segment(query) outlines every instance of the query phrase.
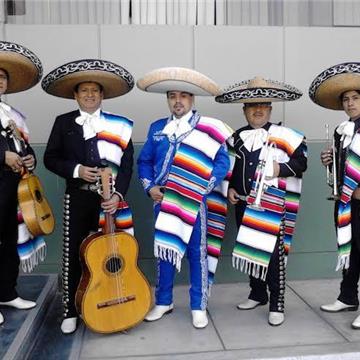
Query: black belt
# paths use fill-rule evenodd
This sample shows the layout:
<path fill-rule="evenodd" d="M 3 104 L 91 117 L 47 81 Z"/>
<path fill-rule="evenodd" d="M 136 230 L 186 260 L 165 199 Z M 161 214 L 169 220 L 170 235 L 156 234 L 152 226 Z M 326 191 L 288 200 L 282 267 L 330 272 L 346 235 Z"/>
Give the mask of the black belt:
<path fill-rule="evenodd" d="M 77 187 L 74 187 L 81 190 L 83 190 L 95 192 L 97 192 L 99 188 L 99 185 L 90 183 L 88 184 L 83 184 Z"/>

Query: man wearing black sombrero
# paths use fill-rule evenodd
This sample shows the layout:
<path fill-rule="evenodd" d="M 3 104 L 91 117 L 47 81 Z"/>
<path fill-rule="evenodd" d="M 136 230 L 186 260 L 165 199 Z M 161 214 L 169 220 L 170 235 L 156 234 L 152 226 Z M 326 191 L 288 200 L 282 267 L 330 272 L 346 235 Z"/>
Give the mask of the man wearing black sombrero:
<path fill-rule="evenodd" d="M 306 147 L 304 136 L 296 131 L 270 122 L 272 102 L 296 100 L 303 94 L 297 89 L 282 83 L 257 77 L 232 86 L 215 99 L 221 103 L 244 103 L 243 111 L 248 125 L 237 130 L 233 135 L 233 144 L 236 155 L 236 160 L 229 186 L 228 199 L 235 207 L 236 222 L 239 228 L 233 253 L 233 266 L 249 275 L 251 291 L 247 301 L 236 305 L 241 310 L 249 310 L 269 302 L 269 324 L 273 326 L 281 325 L 284 320 L 285 265 L 295 225 L 301 189 L 301 177 L 307 166 Z M 268 286 L 270 294 L 270 300 L 267 291 Z"/>
<path fill-rule="evenodd" d="M 17 245 L 19 235 L 18 218 L 18 203 L 17 190 L 24 166 L 29 170 L 33 170 L 36 164 L 34 152 L 28 142 L 29 132 L 25 122 L 25 116 L 9 105 L 0 100 L 0 211 L 0 304 L 20 309 L 29 309 L 36 306 L 35 302 L 22 299 L 17 293 L 16 286 L 20 262 Z M 0 95 L 19 92 L 26 90 L 37 84 L 42 75 L 42 64 L 36 55 L 23 46 L 13 43 L 0 41 Z M 15 137 L 13 131 L 16 127 L 21 135 L 23 144 Z M 5 321 L 0 312 L 0 324 Z"/>
<path fill-rule="evenodd" d="M 58 116 L 55 121 L 44 155 L 44 163 L 49 170 L 66 179 L 66 187 L 64 200 L 63 267 L 62 271 L 63 289 L 64 320 L 61 325 L 62 332 L 68 334 L 76 331 L 78 315 L 75 306 L 75 296 L 81 273 L 81 268 L 79 258 L 79 250 L 81 243 L 90 232 L 95 231 L 99 228 L 99 218 L 100 210 L 112 213 L 116 218 L 119 201 L 123 199 L 128 189 L 132 173 L 133 157 L 133 147 L 131 139 L 133 122 L 122 116 L 106 112 L 101 109 L 102 100 L 123 95 L 132 89 L 134 82 L 132 75 L 126 70 L 118 65 L 108 61 L 96 59 L 86 59 L 68 63 L 57 68 L 48 74 L 42 81 L 42 87 L 48 93 L 55 96 L 76 100 L 80 109 Z M 97 180 L 100 172 L 99 167 L 111 166 L 113 173 L 115 191 L 109 200 L 101 202 L 101 198 L 98 192 Z"/>
<path fill-rule="evenodd" d="M 333 183 L 333 193 L 337 194 L 334 211 L 335 224 L 337 232 L 338 258 L 336 270 L 342 270 L 342 279 L 339 296 L 334 303 L 321 306 L 321 310 L 328 312 L 356 311 L 359 305 L 358 292 L 358 284 L 360 272 L 360 165 L 360 63 L 350 62 L 335 65 L 325 70 L 314 79 L 309 90 L 309 96 L 315 103 L 323 107 L 334 110 L 344 110 L 349 119 L 343 122 L 334 131 L 334 149 L 327 149 L 321 152 L 321 160 L 324 166 L 330 166 Z M 353 328 L 360 329 L 360 315 L 352 323 Z M 335 152 L 335 159 L 332 158 Z"/>
<path fill-rule="evenodd" d="M 182 259 L 185 253 L 189 261 L 191 286 L 189 291 L 192 323 L 195 328 L 205 328 L 208 323 L 206 312 L 210 285 L 213 280 L 225 226 L 227 181 L 223 181 L 228 171 L 230 164 L 225 141 L 230 137 L 232 130 L 219 120 L 200 115 L 193 107 L 195 95 L 213 96 L 219 93 L 219 87 L 211 79 L 192 69 L 175 67 L 156 69 L 146 75 L 136 83 L 141 90 L 166 94 L 171 115 L 151 123 L 146 141 L 138 159 L 138 172 L 145 191 L 154 202 L 155 229 L 154 253 L 157 260 L 157 281 L 155 294 L 156 304 L 146 317 L 145 321 L 154 321 L 173 311 L 173 283 L 176 270 L 180 271 Z"/>

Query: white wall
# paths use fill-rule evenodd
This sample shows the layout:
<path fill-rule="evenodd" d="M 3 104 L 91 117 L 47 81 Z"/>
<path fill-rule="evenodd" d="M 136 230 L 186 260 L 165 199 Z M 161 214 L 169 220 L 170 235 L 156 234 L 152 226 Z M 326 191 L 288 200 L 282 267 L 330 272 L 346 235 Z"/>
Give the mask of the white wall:
<path fill-rule="evenodd" d="M 360 37 L 360 28 L 269 27 L 205 26 L 132 26 L 68 25 L 4 25 L 4 31 L 0 31 L 3 40 L 12 41 L 25 45 L 37 54 L 43 62 L 45 75 L 57 66 L 69 61 L 85 58 L 99 57 L 116 62 L 130 71 L 136 79 L 155 68 L 165 66 L 184 66 L 193 68 L 206 74 L 223 86 L 259 75 L 277 80 L 283 80 L 301 89 L 305 93 L 299 101 L 286 104 L 274 104 L 273 119 L 304 131 L 310 140 L 324 139 L 325 135 L 324 127 L 325 121 L 330 123 L 330 130 L 340 121 L 344 119 L 343 113 L 320 108 L 310 101 L 307 94 L 309 86 L 314 77 L 327 67 L 343 61 L 360 61 L 360 47 L 353 42 Z M 42 91 L 40 85 L 26 92 L 7 96 L 8 102 L 17 107 L 29 117 L 28 121 L 32 134 L 31 140 L 35 143 L 46 143 L 55 115 L 74 109 L 75 101 L 51 97 Z M 167 114 L 165 96 L 144 93 L 136 89 L 121 98 L 104 101 L 104 109 L 122 114 L 135 120 L 134 141 L 139 142 L 144 141 L 147 129 L 151 121 Z M 197 98 L 196 103 L 198 108 L 202 113 L 220 118 L 236 129 L 245 123 L 240 104 L 225 105 L 216 103 L 210 98 Z"/>

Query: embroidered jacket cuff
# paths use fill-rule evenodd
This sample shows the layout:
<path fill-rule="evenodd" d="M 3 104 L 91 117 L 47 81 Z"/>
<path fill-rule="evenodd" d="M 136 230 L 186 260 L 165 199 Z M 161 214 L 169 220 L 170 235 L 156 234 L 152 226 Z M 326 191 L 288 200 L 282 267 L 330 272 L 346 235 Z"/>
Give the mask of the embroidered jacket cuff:
<path fill-rule="evenodd" d="M 214 176 L 213 175 L 210 179 L 209 183 L 206 190 L 205 194 L 208 194 L 213 191 L 214 187 L 215 187 L 216 177 Z"/>

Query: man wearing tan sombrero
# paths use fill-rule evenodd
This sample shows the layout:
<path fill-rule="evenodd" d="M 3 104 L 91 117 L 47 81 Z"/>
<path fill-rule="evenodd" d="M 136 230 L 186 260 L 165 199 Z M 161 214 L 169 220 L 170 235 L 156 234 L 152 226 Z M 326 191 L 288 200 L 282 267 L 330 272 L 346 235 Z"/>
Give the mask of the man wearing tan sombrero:
<path fill-rule="evenodd" d="M 173 283 L 176 270 L 180 271 L 182 258 L 186 252 L 190 267 L 190 303 L 193 327 L 204 328 L 208 323 L 206 312 L 208 299 L 209 285 L 213 280 L 225 224 L 227 181 L 223 181 L 227 174 L 230 164 L 225 142 L 233 132 L 219 120 L 203 116 L 193 109 L 195 95 L 212 96 L 218 94 L 219 88 L 213 81 L 202 74 L 191 69 L 173 67 L 154 70 L 138 81 L 137 85 L 141 90 L 166 94 L 171 115 L 152 123 L 145 143 L 138 159 L 138 172 L 145 191 L 154 200 L 155 228 L 154 252 L 157 262 L 156 306 L 148 313 L 145 320 L 154 321 L 173 311 Z"/>
<path fill-rule="evenodd" d="M 66 187 L 64 200 L 63 267 L 62 271 L 64 318 L 60 328 L 65 335 L 74 332 L 77 327 L 78 314 L 75 307 L 75 294 L 80 280 L 81 272 L 79 257 L 79 248 L 85 237 L 99 228 L 99 219 L 100 209 L 117 217 L 119 201 L 123 199 L 128 189 L 132 173 L 133 157 L 133 147 L 131 139 L 133 122 L 122 116 L 106 112 L 101 109 L 103 99 L 112 98 L 123 95 L 131 90 L 134 83 L 133 78 L 127 70 L 118 65 L 108 61 L 96 59 L 84 59 L 65 64 L 50 72 L 42 81 L 42 87 L 48 93 L 55 96 L 76 100 L 80 109 L 58 116 L 55 121 L 44 155 L 44 163 L 48 169 L 66 180 Z M 101 202 L 97 180 L 100 174 L 99 167 L 112 167 L 114 182 L 114 192 L 109 200 Z"/>
<path fill-rule="evenodd" d="M 356 311 L 359 305 L 358 294 L 358 283 L 360 272 L 360 191 L 359 187 L 360 173 L 360 63 L 350 62 L 336 65 L 324 71 L 315 78 L 309 89 L 310 98 L 317 104 L 323 107 L 334 110 L 344 110 L 349 119 L 343 122 L 334 131 L 334 149 L 327 149 L 321 152 L 321 160 L 324 166 L 330 166 L 335 184 L 333 185 L 338 195 L 335 199 L 335 224 L 337 231 L 338 259 L 336 270 L 341 269 L 343 277 L 340 288 L 340 294 L 334 303 L 321 306 L 321 310 L 328 312 Z M 352 323 L 353 328 L 360 329 L 360 315 Z M 333 166 L 333 153 L 335 153 L 335 166 Z"/>
<path fill-rule="evenodd" d="M 301 177 L 307 166 L 305 137 L 296 131 L 270 122 L 272 102 L 297 100 L 302 94 L 297 88 L 278 82 L 257 77 L 231 86 L 215 99 L 221 103 L 244 103 L 243 111 L 248 125 L 237 130 L 233 135 L 233 142 L 236 160 L 229 186 L 228 199 L 235 207 L 236 222 L 239 228 L 233 253 L 233 266 L 249 275 L 251 291 L 247 301 L 236 305 L 241 310 L 249 310 L 269 302 L 269 324 L 273 326 L 282 325 L 284 318 L 285 266 L 295 224 L 301 190 Z M 267 291 L 268 286 L 270 294 L 270 300 Z"/>
<path fill-rule="evenodd" d="M 28 141 L 29 131 L 25 122 L 25 117 L 15 109 L 2 101 L 0 101 L 0 209 L 0 304 L 20 309 L 29 309 L 37 306 L 35 302 L 22 299 L 17 293 L 16 286 L 20 262 L 17 244 L 21 228 L 25 238 L 25 234 L 30 235 L 24 223 L 22 227 L 18 227 L 18 204 L 17 189 L 24 166 L 29 170 L 33 170 L 36 164 L 34 152 Z M 18 44 L 0 41 L 0 95 L 19 92 L 26 90 L 37 84 L 42 75 L 42 64 L 36 55 L 26 48 Z M 17 128 L 22 138 L 22 144 L 14 135 L 12 129 Z M 0 324 L 5 320 L 0 312 Z"/>

